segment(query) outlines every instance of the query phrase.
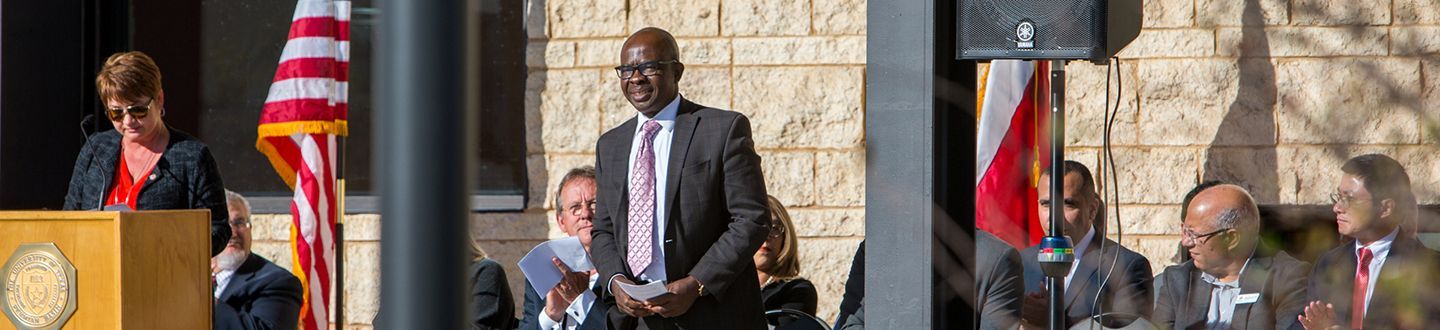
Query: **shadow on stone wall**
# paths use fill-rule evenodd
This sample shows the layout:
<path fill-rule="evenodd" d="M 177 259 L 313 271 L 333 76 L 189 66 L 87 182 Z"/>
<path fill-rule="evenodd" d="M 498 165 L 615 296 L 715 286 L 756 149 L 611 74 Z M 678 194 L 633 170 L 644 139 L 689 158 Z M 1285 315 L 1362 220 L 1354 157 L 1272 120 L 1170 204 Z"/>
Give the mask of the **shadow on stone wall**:
<path fill-rule="evenodd" d="M 1240 185 L 1248 189 L 1260 203 L 1275 203 L 1279 201 L 1279 185 L 1276 155 L 1276 109 L 1277 91 L 1275 67 L 1271 57 L 1264 19 L 1258 0 L 1246 0 L 1242 16 L 1241 48 L 1237 59 L 1239 70 L 1239 82 L 1234 101 L 1229 107 L 1206 154 L 1203 172 L 1203 180 L 1220 180 Z"/>

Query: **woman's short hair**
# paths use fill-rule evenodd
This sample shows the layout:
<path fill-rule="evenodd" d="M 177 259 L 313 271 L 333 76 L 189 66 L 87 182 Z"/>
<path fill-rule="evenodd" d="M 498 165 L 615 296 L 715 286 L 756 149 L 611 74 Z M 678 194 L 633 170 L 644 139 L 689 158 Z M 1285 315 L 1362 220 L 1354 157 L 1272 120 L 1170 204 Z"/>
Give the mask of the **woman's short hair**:
<path fill-rule="evenodd" d="M 793 222 L 784 205 L 773 196 L 767 196 L 770 213 L 772 221 L 779 221 L 785 229 L 784 244 L 773 261 L 764 269 L 759 270 L 779 279 L 790 279 L 799 276 L 800 268 L 800 258 L 796 231 Z"/>
<path fill-rule="evenodd" d="M 137 101 L 147 98 L 153 98 L 159 95 L 161 91 L 161 73 L 154 61 L 147 55 L 138 51 L 131 51 L 113 54 L 107 59 L 97 75 L 96 80 L 97 91 L 102 102 L 117 100 Z"/>

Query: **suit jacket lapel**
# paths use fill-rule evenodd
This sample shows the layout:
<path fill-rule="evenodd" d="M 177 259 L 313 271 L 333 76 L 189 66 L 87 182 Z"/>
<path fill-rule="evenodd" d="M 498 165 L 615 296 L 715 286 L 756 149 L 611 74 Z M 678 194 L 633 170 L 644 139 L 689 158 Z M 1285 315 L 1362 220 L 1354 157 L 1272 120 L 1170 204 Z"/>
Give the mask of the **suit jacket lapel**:
<path fill-rule="evenodd" d="M 621 133 L 621 138 L 614 147 L 616 151 L 604 153 L 609 158 L 605 160 L 605 167 L 611 169 L 619 169 L 623 174 L 611 177 L 618 178 L 619 182 L 611 182 L 617 191 L 613 192 L 618 196 L 616 205 L 612 210 L 613 225 L 616 235 L 615 240 L 618 244 L 619 254 L 623 258 L 627 255 L 628 247 L 628 198 L 629 183 L 628 176 L 631 171 L 629 156 L 636 132 L 637 118 L 633 117 L 616 129 Z M 622 267 L 626 273 L 629 273 L 629 267 Z"/>
<path fill-rule="evenodd" d="M 1253 321 L 1257 327 L 1268 323 L 1273 325 L 1273 321 L 1263 317 L 1252 320 L 1250 316 L 1258 305 L 1267 304 L 1266 306 L 1260 306 L 1260 311 L 1274 311 L 1268 305 L 1270 299 L 1268 290 L 1272 257 L 1265 257 L 1253 256 L 1244 270 L 1240 280 L 1240 295 L 1255 294 L 1261 295 L 1255 302 L 1243 304 L 1236 304 L 1232 316 L 1231 329 L 1247 329 Z"/>
<path fill-rule="evenodd" d="M 237 268 L 217 300 L 222 302 L 227 301 L 232 296 L 242 287 L 258 272 L 259 264 L 258 260 L 254 254 L 249 255 L 241 266 Z"/>
<path fill-rule="evenodd" d="M 666 208 L 663 212 L 666 216 L 666 231 L 665 235 L 667 240 L 675 238 L 670 233 L 676 228 L 672 225 L 676 219 L 672 215 L 677 200 L 680 172 L 684 162 L 698 121 L 693 111 L 699 106 L 682 98 L 677 112 L 667 167 L 667 175 L 665 179 L 666 199 Z"/>
<path fill-rule="evenodd" d="M 109 193 L 109 188 L 115 179 L 114 174 L 118 165 L 120 151 L 119 138 L 114 140 L 114 145 L 98 147 L 95 157 L 102 178 L 104 179 L 98 187 L 98 200 L 95 201 L 97 210 L 103 208 Z M 113 142 L 105 141 L 101 143 L 109 144 Z"/>
<path fill-rule="evenodd" d="M 1183 305 L 1187 306 L 1188 310 L 1183 311 L 1188 318 L 1194 321 L 1188 323 L 1203 328 L 1208 320 L 1208 312 L 1212 285 L 1204 281 L 1202 271 L 1197 268 L 1189 274 L 1189 289 L 1187 295 L 1187 303 Z"/>
<path fill-rule="evenodd" d="M 1347 240 L 1336 249 L 1343 249 L 1333 264 L 1328 265 L 1321 276 L 1325 276 L 1333 286 L 1326 292 L 1322 287 L 1322 293 L 1318 295 L 1334 306 L 1334 311 L 1337 317 L 1337 324 L 1346 325 L 1350 324 L 1351 303 L 1354 286 L 1355 274 L 1357 261 L 1354 248 L 1355 244 L 1354 240 Z M 1321 271 L 1318 267 L 1314 271 Z"/>
<path fill-rule="evenodd" d="M 1066 299 L 1066 309 L 1077 308 L 1076 300 L 1082 296 L 1086 296 L 1093 300 L 1094 295 L 1090 294 L 1083 294 L 1093 285 L 1098 285 L 1097 262 L 1104 260 L 1103 256 L 1107 251 L 1100 249 L 1099 243 L 1101 239 L 1095 241 L 1090 243 L 1090 250 L 1083 255 L 1075 272 L 1070 281 L 1071 284 L 1065 289 Z M 1112 244 L 1106 244 L 1106 248 L 1110 248 Z M 1091 311 L 1083 311 L 1088 315 Z"/>

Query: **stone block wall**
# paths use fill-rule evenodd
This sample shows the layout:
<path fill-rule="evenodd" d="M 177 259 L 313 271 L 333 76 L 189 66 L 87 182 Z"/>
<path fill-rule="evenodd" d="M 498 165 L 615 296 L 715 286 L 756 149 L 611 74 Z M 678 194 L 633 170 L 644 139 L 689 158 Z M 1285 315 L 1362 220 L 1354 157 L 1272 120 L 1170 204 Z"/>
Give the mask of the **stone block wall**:
<path fill-rule="evenodd" d="M 852 0 L 777 1 L 759 0 L 539 0 L 531 2 L 526 107 L 531 188 L 529 204 L 522 214 L 481 214 L 476 228 L 484 245 L 503 262 L 513 262 L 538 241 L 563 235 L 555 226 L 552 207 L 555 185 L 569 168 L 594 162 L 594 145 L 600 134 L 634 117 L 636 113 L 619 92 L 619 80 L 614 71 L 625 36 L 648 25 L 665 29 L 677 37 L 686 71 L 680 82 L 681 95 L 700 104 L 742 112 L 750 117 L 769 192 L 788 206 L 797 226 L 804 276 L 815 283 L 820 292 L 819 316 L 830 321 L 835 315 L 853 254 L 864 233 L 864 144 L 865 2 Z M 508 230 L 515 221 L 539 230 L 519 233 Z M 498 246 L 514 246 L 516 251 L 504 251 Z"/>
<path fill-rule="evenodd" d="M 770 1 L 766 0 L 528 0 L 528 42 L 525 108 L 530 192 L 524 211 L 472 215 L 472 231 L 488 254 L 506 266 L 519 313 L 524 279 L 515 263 L 537 243 L 564 235 L 554 223 L 554 189 L 565 172 L 573 167 L 595 163 L 594 146 L 600 134 L 633 117 L 636 113 L 619 92 L 619 80 L 614 71 L 625 36 L 645 26 L 663 27 L 677 37 L 686 71 L 680 83 L 681 94 L 699 104 L 742 112 L 751 118 L 756 145 L 762 157 L 769 192 L 788 206 L 800 237 L 803 276 L 814 282 L 820 292 L 819 315 L 828 321 L 834 319 L 852 257 L 864 234 L 864 150 L 865 0 Z M 379 251 L 379 215 L 349 215 L 351 239 L 347 254 L 347 327 L 367 329 L 378 307 Z M 255 216 L 256 251 L 285 267 L 290 267 L 288 214 Z"/>
<path fill-rule="evenodd" d="M 1387 154 L 1407 166 L 1421 204 L 1440 204 L 1440 75 L 1440 1 L 1424 0 L 1386 2 L 1245 0 L 1145 0 L 1143 31 L 1122 53 L 1118 73 L 1111 81 L 1110 106 L 1119 106 L 1111 139 L 1120 188 L 1120 214 L 1126 237 L 1120 242 L 1148 257 L 1157 273 L 1170 264 L 1178 243 L 1180 203 L 1184 194 L 1200 180 L 1220 179 L 1245 185 L 1261 203 L 1284 205 L 1329 205 L 1328 195 L 1338 185 L 1339 165 L 1348 158 L 1373 151 Z M 1067 66 L 1068 156 L 1101 172 L 1106 67 L 1078 61 Z M 1123 78 L 1123 93 L 1116 92 L 1116 82 Z"/>
<path fill-rule="evenodd" d="M 1385 152 L 1408 166 L 1422 204 L 1440 203 L 1440 5 L 1432 0 L 1354 3 L 1336 0 L 1146 0 L 1142 34 L 1120 56 L 1118 78 L 1124 80 L 1123 91 L 1109 95 L 1112 105 L 1120 104 L 1112 141 L 1121 194 L 1118 202 L 1125 235 L 1122 243 L 1148 256 L 1157 271 L 1170 264 L 1177 240 L 1179 203 L 1188 188 L 1203 178 L 1242 182 L 1263 204 L 1327 204 L 1340 161 L 1365 152 Z M 526 94 L 525 103 L 530 196 L 523 212 L 473 214 L 471 228 L 489 254 L 506 266 L 514 294 L 521 300 L 521 273 L 512 265 L 537 242 L 561 236 L 551 210 L 554 186 L 568 168 L 593 163 L 597 136 L 635 114 L 621 96 L 614 70 L 624 36 L 647 25 L 665 28 L 678 37 L 687 71 L 681 82 L 681 94 L 699 103 L 750 115 L 770 192 L 789 206 L 801 236 L 803 272 L 820 290 L 820 317 L 833 320 L 852 255 L 864 232 L 864 103 L 866 4 L 865 0 L 529 0 Z M 1069 155 L 1100 172 L 1106 68 L 1085 63 L 1068 65 Z M 367 329 L 378 306 L 379 216 L 349 215 L 347 327 Z M 256 215 L 256 251 L 289 268 L 288 215 Z"/>

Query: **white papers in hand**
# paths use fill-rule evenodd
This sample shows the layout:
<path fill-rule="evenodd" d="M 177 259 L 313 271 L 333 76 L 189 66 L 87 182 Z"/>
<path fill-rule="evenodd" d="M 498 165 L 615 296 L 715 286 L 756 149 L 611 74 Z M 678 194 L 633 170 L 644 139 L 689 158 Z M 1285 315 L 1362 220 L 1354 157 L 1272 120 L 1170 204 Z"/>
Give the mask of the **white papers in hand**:
<path fill-rule="evenodd" d="M 563 275 L 552 262 L 552 258 L 557 258 L 574 272 L 586 272 L 594 269 L 582 245 L 577 237 L 567 237 L 543 242 L 534 248 L 517 263 L 519 267 L 538 295 L 544 297 L 555 286 L 559 283 Z"/>
<path fill-rule="evenodd" d="M 642 285 L 634 285 L 622 282 L 619 282 L 620 287 L 633 299 L 644 301 L 669 293 L 663 281 L 657 281 Z"/>

